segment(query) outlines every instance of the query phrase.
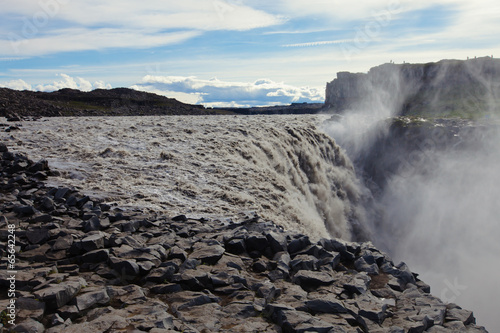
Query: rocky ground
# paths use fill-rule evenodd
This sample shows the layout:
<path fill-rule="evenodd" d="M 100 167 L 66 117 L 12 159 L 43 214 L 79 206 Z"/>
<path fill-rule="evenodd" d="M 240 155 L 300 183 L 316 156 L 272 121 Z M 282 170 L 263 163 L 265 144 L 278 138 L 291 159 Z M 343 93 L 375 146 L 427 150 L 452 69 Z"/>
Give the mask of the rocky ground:
<path fill-rule="evenodd" d="M 241 214 L 241 220 L 215 219 L 191 219 L 183 215 L 174 217 L 146 215 L 139 210 L 126 210 L 83 195 L 70 188 L 49 188 L 43 181 L 52 174 L 46 161 L 32 162 L 25 156 L 9 152 L 6 146 L 0 144 L 1 167 L 0 190 L 0 233 L 1 249 L 0 284 L 3 290 L 0 296 L 2 332 L 184 332 L 487 332 L 484 328 L 476 326 L 473 313 L 454 304 L 446 304 L 430 294 L 429 286 L 424 283 L 404 264 L 395 265 L 389 257 L 375 248 L 371 243 L 353 243 L 335 239 L 325 239 L 313 244 L 307 236 L 286 231 L 252 213 Z M 10 229 L 16 234 L 15 267 L 8 267 Z M 15 270 L 15 298 L 8 296 L 11 283 L 9 270 Z M 15 300 L 15 326 L 8 324 L 11 319 L 7 308 Z"/>

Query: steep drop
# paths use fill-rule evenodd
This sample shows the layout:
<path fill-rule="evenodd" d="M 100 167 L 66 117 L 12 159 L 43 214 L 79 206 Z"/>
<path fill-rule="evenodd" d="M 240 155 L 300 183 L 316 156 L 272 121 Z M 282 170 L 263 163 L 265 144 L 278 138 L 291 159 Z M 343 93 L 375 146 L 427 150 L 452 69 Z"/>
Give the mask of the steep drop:
<path fill-rule="evenodd" d="M 47 158 L 52 166 L 62 172 L 62 176 L 51 181 L 74 186 L 88 192 L 94 192 L 106 199 L 133 206 L 149 207 L 155 211 L 163 211 L 172 214 L 189 212 L 204 216 L 210 215 L 229 216 L 243 210 L 253 210 L 288 229 L 297 230 L 317 238 L 331 235 L 349 240 L 363 238 L 362 221 L 363 217 L 362 198 L 364 194 L 350 161 L 332 139 L 315 127 L 325 117 L 317 116 L 283 116 L 219 117 L 131 117 L 97 118 L 55 118 L 42 122 L 25 122 L 22 130 L 12 137 L 4 132 L 1 137 L 35 158 Z"/>

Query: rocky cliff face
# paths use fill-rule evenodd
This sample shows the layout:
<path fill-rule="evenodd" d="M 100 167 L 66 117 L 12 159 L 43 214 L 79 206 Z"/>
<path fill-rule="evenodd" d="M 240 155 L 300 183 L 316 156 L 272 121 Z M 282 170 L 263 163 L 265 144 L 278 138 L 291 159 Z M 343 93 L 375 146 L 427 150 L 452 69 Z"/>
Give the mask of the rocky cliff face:
<path fill-rule="evenodd" d="M 349 109 L 370 108 L 386 108 L 392 111 L 391 115 L 431 115 L 446 116 L 479 117 L 498 112 L 500 97 L 500 61 L 489 57 L 463 61 L 457 60 L 443 60 L 436 63 L 418 64 L 386 64 L 370 69 L 367 74 L 342 72 L 338 73 L 336 79 L 327 84 L 325 106 L 336 112 L 342 112 Z"/>

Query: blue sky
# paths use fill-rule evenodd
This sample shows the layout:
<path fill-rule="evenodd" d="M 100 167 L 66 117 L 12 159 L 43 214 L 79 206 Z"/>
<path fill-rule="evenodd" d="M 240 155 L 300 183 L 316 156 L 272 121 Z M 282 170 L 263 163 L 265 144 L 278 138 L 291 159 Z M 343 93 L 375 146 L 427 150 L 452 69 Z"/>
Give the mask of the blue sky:
<path fill-rule="evenodd" d="M 161 0 L 134 1 L 130 0 L 2 0 L 0 11 L 0 86 L 21 89 L 49 91 L 66 87 L 88 90 L 99 88 L 126 87 L 159 93 L 185 102 L 216 106 L 236 106 L 286 104 L 293 102 L 323 102 L 326 81 L 334 80 L 338 71 L 367 72 L 369 68 L 389 61 L 414 63 L 500 54 L 500 5 L 497 1 L 483 0 L 473 2 L 461 0 L 415 1 L 397 0 L 361 0 L 354 2 L 331 0 L 185 0 L 181 1 Z"/>

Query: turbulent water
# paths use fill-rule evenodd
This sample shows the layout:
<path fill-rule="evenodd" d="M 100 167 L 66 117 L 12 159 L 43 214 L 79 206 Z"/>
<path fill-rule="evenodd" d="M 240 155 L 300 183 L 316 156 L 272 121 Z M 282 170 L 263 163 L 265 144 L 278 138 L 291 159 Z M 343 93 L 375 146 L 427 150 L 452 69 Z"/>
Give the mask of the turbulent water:
<path fill-rule="evenodd" d="M 28 153 L 32 159 L 46 158 L 52 168 L 61 171 L 61 176 L 50 180 L 53 185 L 70 185 L 106 200 L 119 202 L 123 206 L 137 206 L 168 214 L 185 214 L 193 216 L 230 216 L 246 210 L 253 210 L 263 217 L 272 220 L 286 228 L 300 231 L 316 238 L 334 236 L 349 239 L 359 239 L 363 215 L 360 203 L 362 191 L 352 165 L 332 139 L 318 130 L 315 126 L 324 120 L 324 116 L 234 116 L 135 117 L 51 118 L 36 122 L 24 122 L 21 131 L 2 134 L 12 149 Z"/>

